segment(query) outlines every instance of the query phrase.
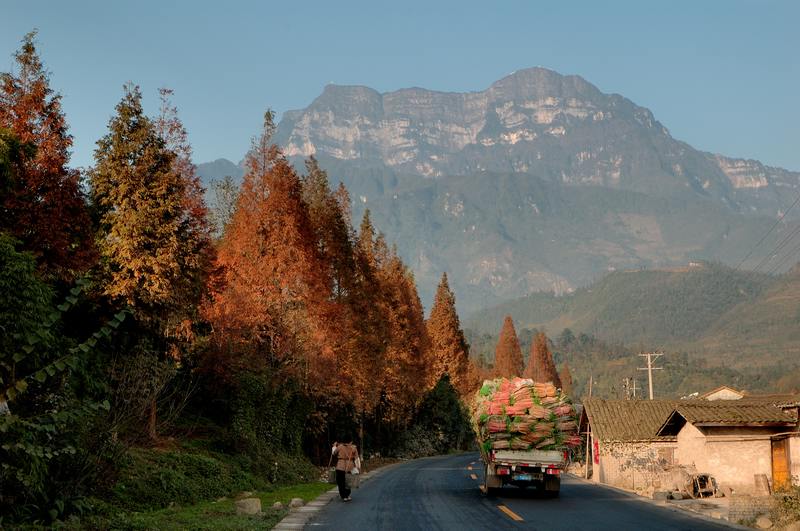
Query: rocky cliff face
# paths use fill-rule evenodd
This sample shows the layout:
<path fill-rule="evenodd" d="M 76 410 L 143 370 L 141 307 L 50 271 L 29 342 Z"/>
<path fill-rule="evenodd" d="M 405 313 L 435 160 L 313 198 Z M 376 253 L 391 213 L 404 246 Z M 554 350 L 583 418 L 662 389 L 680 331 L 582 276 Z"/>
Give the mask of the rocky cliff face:
<path fill-rule="evenodd" d="M 610 270 L 681 264 L 696 258 L 736 263 L 796 197 L 800 174 L 754 162 L 701 152 L 674 138 L 652 113 L 617 94 L 605 94 L 581 78 L 538 68 L 518 71 L 480 92 L 460 94 L 413 88 L 382 94 L 366 87 L 329 85 L 307 109 L 285 112 L 275 139 L 296 162 L 315 154 L 333 181 L 343 181 L 352 192 L 355 217 L 368 207 L 378 228 L 386 232 L 416 273 L 423 300 L 427 303 L 443 270 L 448 272 L 464 311 L 539 290 L 564 292 L 588 283 Z"/>
<path fill-rule="evenodd" d="M 547 69 L 536 68 L 519 71 L 500 80 L 484 91 L 471 93 L 444 93 L 415 88 L 381 94 L 367 87 L 329 85 L 307 109 L 287 112 L 278 128 L 278 139 L 289 156 L 327 158 L 367 165 L 381 165 L 401 173 L 436 178 L 480 172 L 526 173 L 568 185 L 595 185 L 650 193 L 690 189 L 699 194 L 724 200 L 737 207 L 745 206 L 750 192 L 758 191 L 759 209 L 781 207 L 778 196 L 785 187 L 798 187 L 798 175 L 764 166 L 759 163 L 702 153 L 671 137 L 667 129 L 648 110 L 619 95 L 603 93 L 579 76 L 563 76 Z"/>

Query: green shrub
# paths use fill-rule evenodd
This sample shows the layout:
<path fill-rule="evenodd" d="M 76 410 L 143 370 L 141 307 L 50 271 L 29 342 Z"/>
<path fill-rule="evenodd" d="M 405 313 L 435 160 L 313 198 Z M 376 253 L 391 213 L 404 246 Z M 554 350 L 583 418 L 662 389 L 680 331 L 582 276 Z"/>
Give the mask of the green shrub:
<path fill-rule="evenodd" d="M 119 480 L 113 488 L 110 502 L 121 507 L 132 510 L 143 510 L 167 507 L 172 503 L 184 505 L 225 496 L 237 491 L 266 487 L 267 483 L 248 473 L 234 463 L 224 461 L 206 454 L 177 451 L 145 450 L 130 450 L 128 462 L 123 466 Z"/>
<path fill-rule="evenodd" d="M 794 486 L 786 490 L 777 492 L 773 496 L 775 503 L 771 516 L 774 522 L 780 527 L 786 526 L 791 523 L 800 521 L 800 487 Z"/>
<path fill-rule="evenodd" d="M 443 454 L 456 450 L 466 450 L 472 447 L 474 439 L 468 413 L 457 392 L 450 382 L 449 377 L 446 373 L 424 397 L 411 427 L 402 434 L 393 452 L 397 457 L 412 458 Z"/>

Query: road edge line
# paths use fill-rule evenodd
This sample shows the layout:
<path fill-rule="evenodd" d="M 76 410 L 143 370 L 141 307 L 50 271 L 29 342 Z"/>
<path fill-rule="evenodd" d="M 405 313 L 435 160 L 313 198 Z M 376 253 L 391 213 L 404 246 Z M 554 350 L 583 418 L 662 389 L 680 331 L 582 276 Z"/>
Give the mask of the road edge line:
<path fill-rule="evenodd" d="M 504 513 L 510 518 L 515 521 L 521 522 L 525 520 L 506 506 L 502 504 L 498 505 L 497 504 L 497 508 Z"/>

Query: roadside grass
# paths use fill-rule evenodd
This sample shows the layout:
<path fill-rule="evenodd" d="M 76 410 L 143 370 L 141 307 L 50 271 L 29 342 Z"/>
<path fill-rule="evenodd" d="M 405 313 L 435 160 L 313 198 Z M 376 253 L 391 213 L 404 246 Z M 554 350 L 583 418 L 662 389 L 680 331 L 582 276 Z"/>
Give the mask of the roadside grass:
<path fill-rule="evenodd" d="M 287 514 L 289 510 L 275 510 L 271 507 L 277 500 L 286 505 L 293 498 L 312 500 L 332 486 L 320 482 L 320 469 L 314 466 L 304 456 L 273 453 L 268 461 L 255 459 L 239 453 L 226 453 L 209 440 L 168 441 L 156 448 L 130 448 L 120 463 L 119 474 L 109 488 L 99 491 L 86 500 L 89 511 L 52 524 L 52 528 L 75 530 L 226 529 L 270 529 Z M 234 501 L 238 498 L 256 496 L 262 500 L 262 516 L 236 516 Z M 41 524 L 32 524 L 26 529 L 45 529 Z"/>
<path fill-rule="evenodd" d="M 191 505 L 173 507 L 151 511 L 119 513 L 98 528 L 105 528 L 135 531 L 152 530 L 173 530 L 196 529 L 214 530 L 218 529 L 233 530 L 270 530 L 287 515 L 289 510 L 285 508 L 277 510 L 271 507 L 276 502 L 281 502 L 286 508 L 292 498 L 301 498 L 307 503 L 335 486 L 322 482 L 312 482 L 281 487 L 271 490 L 256 491 L 245 497 L 257 497 L 261 499 L 263 515 L 257 516 L 235 515 L 235 499 L 241 498 L 243 493 L 233 498 L 224 497 L 214 501 L 207 501 Z M 397 459 L 385 458 L 374 458 L 364 463 L 367 469 L 372 470 L 402 461 Z"/>
<path fill-rule="evenodd" d="M 277 500 L 286 506 L 292 498 L 301 498 L 307 503 L 331 488 L 328 483 L 315 482 L 311 483 L 282 487 L 272 491 L 254 492 L 251 496 L 261 498 L 263 515 L 237 515 L 233 498 L 224 498 L 214 501 L 203 502 L 188 506 L 174 507 L 152 511 L 143 512 L 119 513 L 106 522 L 107 528 L 125 530 L 181 530 L 185 529 L 266 530 L 271 529 L 289 512 L 286 508 L 278 510 L 271 508 Z"/>

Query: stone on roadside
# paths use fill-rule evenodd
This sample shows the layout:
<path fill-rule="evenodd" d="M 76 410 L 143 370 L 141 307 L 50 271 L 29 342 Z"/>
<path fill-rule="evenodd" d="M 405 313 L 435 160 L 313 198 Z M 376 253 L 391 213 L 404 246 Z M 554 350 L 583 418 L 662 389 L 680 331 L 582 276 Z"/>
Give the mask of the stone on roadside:
<path fill-rule="evenodd" d="M 284 506 L 281 501 L 277 501 L 273 503 L 272 508 L 276 510 L 281 510 L 285 507 Z"/>
<path fill-rule="evenodd" d="M 301 507 L 305 504 L 304 503 L 303 499 L 299 498 L 292 498 L 289 504 L 289 507 L 293 508 L 297 508 Z"/>
<path fill-rule="evenodd" d="M 764 515 L 760 515 L 756 520 L 755 524 L 756 528 L 761 529 L 769 529 L 773 527 L 773 523 L 772 523 L 771 519 Z"/>
<path fill-rule="evenodd" d="M 255 515 L 261 513 L 261 500 L 258 498 L 243 498 L 235 502 L 236 512 L 237 515 Z"/>
<path fill-rule="evenodd" d="M 669 499 L 671 494 L 667 491 L 654 491 L 652 494 L 652 499 L 658 501 L 665 501 Z"/>

